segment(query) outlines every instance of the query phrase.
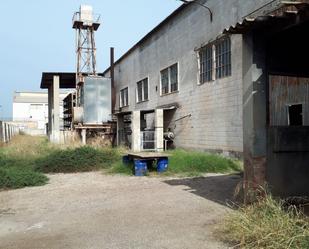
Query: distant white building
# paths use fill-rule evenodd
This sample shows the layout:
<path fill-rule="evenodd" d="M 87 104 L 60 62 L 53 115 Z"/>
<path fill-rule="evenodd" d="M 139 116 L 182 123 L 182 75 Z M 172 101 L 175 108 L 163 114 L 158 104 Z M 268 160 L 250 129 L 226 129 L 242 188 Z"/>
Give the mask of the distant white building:
<path fill-rule="evenodd" d="M 48 96 L 47 92 L 14 92 L 13 103 L 13 122 L 19 126 L 23 130 L 27 131 L 31 130 L 38 134 L 46 134 L 46 125 L 48 122 Z M 59 98 L 60 106 L 60 119 L 63 120 L 63 100 L 67 93 L 62 93 Z"/>

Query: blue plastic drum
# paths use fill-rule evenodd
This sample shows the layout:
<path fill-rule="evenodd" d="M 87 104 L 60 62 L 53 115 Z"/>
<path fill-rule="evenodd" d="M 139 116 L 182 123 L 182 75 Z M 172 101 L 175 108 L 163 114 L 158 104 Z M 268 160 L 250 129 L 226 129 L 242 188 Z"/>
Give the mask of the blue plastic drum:
<path fill-rule="evenodd" d="M 139 160 L 135 160 L 134 163 L 134 170 L 135 176 L 145 176 L 147 173 L 147 161 Z"/>
<path fill-rule="evenodd" d="M 158 159 L 157 164 L 157 172 L 162 173 L 166 171 L 167 171 L 168 167 L 168 158 L 161 158 L 163 159 Z"/>

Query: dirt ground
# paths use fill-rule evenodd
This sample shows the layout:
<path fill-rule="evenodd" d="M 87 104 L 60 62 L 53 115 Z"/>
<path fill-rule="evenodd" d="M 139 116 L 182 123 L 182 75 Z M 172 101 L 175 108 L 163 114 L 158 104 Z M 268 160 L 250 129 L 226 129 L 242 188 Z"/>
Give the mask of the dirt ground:
<path fill-rule="evenodd" d="M 239 176 L 212 175 L 190 179 L 183 179 L 116 176 L 107 176 L 98 171 L 90 173 L 50 175 L 50 183 L 45 186 L 0 192 L 0 249 L 58 249 L 67 248 L 96 249 L 121 249 L 125 248 L 144 249 L 156 248 L 161 249 L 178 249 L 227 248 L 215 239 L 214 229 L 219 220 L 230 210 L 225 204 L 232 194 L 235 187 L 240 180 Z"/>

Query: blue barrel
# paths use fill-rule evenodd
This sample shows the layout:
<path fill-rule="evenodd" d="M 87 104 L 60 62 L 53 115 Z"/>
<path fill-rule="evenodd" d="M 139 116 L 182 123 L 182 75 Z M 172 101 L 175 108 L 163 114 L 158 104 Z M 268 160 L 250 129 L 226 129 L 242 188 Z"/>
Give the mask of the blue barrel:
<path fill-rule="evenodd" d="M 157 172 L 162 173 L 166 171 L 167 171 L 168 167 L 168 158 L 161 158 L 163 159 L 158 159 L 157 164 Z"/>
<path fill-rule="evenodd" d="M 130 160 L 129 156 L 123 156 L 122 160 L 124 165 L 126 165 L 130 164 Z"/>
<path fill-rule="evenodd" d="M 135 160 L 134 163 L 134 170 L 135 176 L 145 176 L 147 173 L 147 161 L 139 160 Z"/>

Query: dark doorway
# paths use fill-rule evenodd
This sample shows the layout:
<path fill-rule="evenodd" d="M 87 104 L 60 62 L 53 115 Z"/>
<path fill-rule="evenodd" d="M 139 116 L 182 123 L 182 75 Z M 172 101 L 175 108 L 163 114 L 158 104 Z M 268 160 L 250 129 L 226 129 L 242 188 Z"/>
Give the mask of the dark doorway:
<path fill-rule="evenodd" d="M 289 126 L 302 126 L 303 124 L 303 105 L 301 104 L 291 104 L 293 105 L 288 105 L 288 116 Z"/>

